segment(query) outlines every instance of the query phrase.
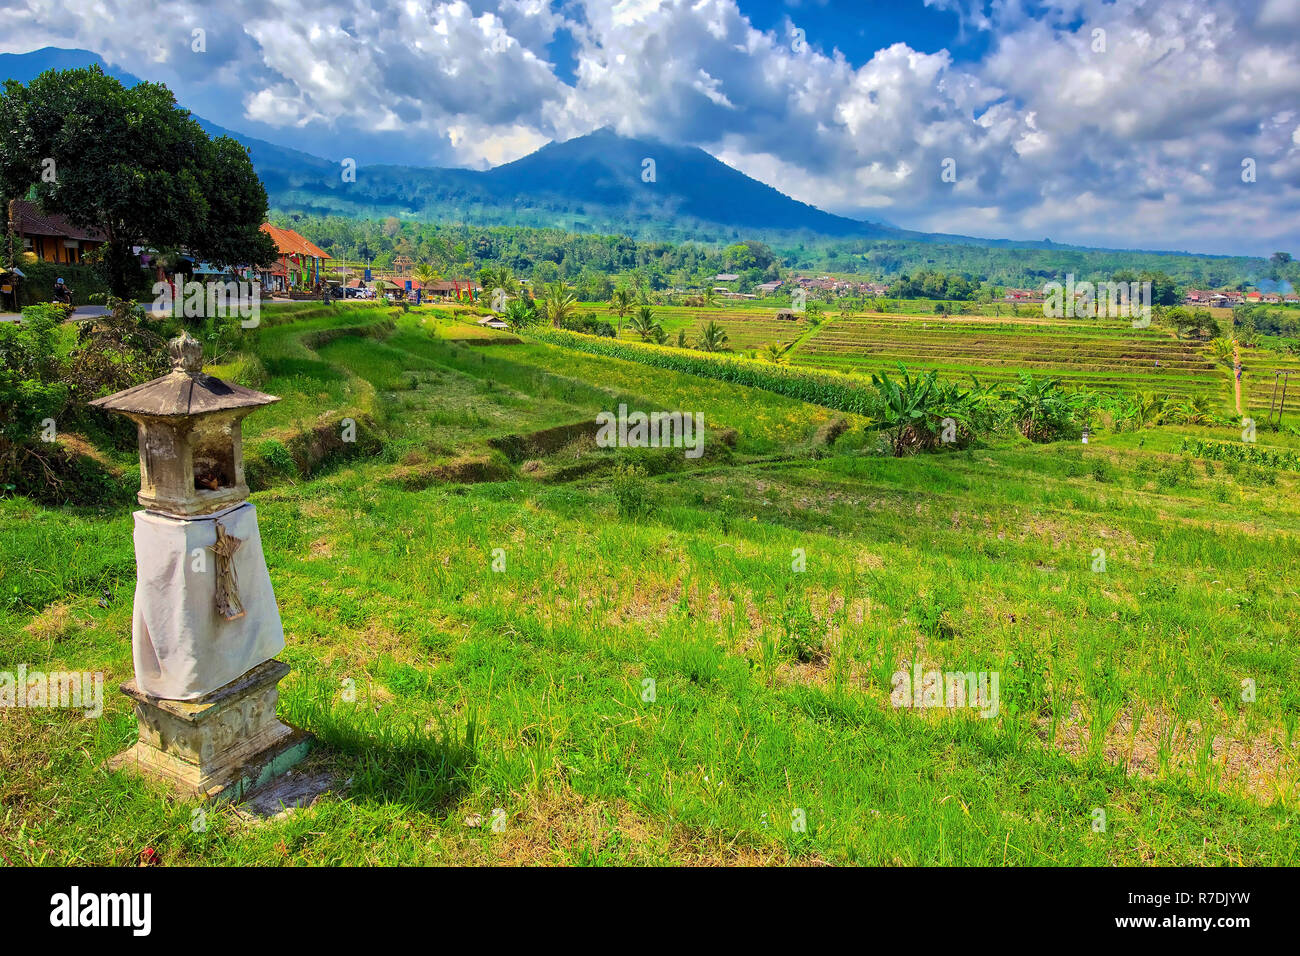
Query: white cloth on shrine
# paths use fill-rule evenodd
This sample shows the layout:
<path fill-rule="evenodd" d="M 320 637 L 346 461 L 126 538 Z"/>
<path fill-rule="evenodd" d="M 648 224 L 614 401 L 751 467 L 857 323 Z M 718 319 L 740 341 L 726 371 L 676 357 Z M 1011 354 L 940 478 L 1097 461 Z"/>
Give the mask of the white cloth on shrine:
<path fill-rule="evenodd" d="M 207 694 L 275 656 L 284 646 L 283 629 L 262 550 L 254 506 L 246 501 L 229 510 L 200 518 L 182 519 L 142 510 L 134 513 L 137 572 L 133 622 L 133 660 L 137 687 L 149 696 L 186 701 Z M 237 588 L 246 615 L 235 620 L 225 620 L 216 606 L 217 555 L 211 550 L 216 541 L 215 523 L 219 520 L 228 533 L 242 542 L 233 557 Z"/>

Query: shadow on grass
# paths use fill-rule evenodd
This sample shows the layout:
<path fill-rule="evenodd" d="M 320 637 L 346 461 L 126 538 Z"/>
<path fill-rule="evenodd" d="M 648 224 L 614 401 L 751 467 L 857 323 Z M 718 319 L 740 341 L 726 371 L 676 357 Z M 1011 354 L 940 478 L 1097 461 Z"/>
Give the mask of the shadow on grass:
<path fill-rule="evenodd" d="M 470 712 L 462 732 L 444 721 L 436 729 L 415 720 L 377 714 L 362 705 L 330 705 L 326 693 L 319 692 L 282 700 L 282 717 L 292 724 L 315 735 L 336 760 L 340 774 L 350 778 L 349 796 L 360 801 L 401 805 L 427 812 L 441 812 L 457 801 L 468 783 L 469 774 L 476 760 L 476 715 Z"/>
<path fill-rule="evenodd" d="M 326 362 L 312 359 L 285 357 L 263 359 L 263 364 L 269 376 L 273 378 L 289 378 L 298 377 L 315 381 L 322 384 L 343 381 L 345 377 L 341 372 Z"/>

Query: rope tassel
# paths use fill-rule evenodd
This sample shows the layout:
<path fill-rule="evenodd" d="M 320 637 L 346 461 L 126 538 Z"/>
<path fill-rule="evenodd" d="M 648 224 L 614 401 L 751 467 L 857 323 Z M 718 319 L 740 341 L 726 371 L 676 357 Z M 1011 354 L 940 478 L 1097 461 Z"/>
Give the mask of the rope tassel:
<path fill-rule="evenodd" d="M 223 525 L 218 520 L 215 524 L 217 541 L 211 548 L 216 558 L 216 572 L 217 576 L 215 596 L 218 612 L 227 620 L 234 620 L 244 617 L 245 613 L 238 591 L 238 586 L 233 559 L 235 553 L 242 544 L 242 540 L 229 535 Z"/>

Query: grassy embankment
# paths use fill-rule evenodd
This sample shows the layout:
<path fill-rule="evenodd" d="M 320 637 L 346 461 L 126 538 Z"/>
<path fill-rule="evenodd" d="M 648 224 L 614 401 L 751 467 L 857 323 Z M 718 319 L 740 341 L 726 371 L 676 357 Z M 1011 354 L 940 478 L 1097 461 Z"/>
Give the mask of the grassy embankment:
<path fill-rule="evenodd" d="M 248 454 L 261 468 L 255 501 L 288 640 L 282 712 L 328 742 L 307 768 L 336 771 L 339 788 L 309 810 L 257 824 L 226 808 L 208 813 L 206 832 L 193 832 L 192 808 L 99 765 L 134 738 L 134 719 L 113 686 L 130 675 L 129 629 L 134 576 L 129 509 L 45 509 L 21 500 L 0 501 L 0 584 L 4 663 L 106 671 L 107 716 L 93 721 L 62 711 L 0 711 L 0 854 L 11 863 L 130 863 L 149 845 L 168 863 L 491 862 L 1253 863 L 1297 863 L 1296 565 L 1300 475 L 1178 459 L 1181 428 L 1105 437 L 1087 447 L 995 441 L 986 448 L 900 460 L 874 456 L 860 420 L 769 393 L 537 344 L 470 346 L 443 313 L 350 309 L 262 327 L 223 370 L 285 399 L 248 419 Z M 624 400 L 633 408 L 703 411 L 710 453 L 695 463 L 677 453 L 599 450 L 577 425 Z M 892 708 L 890 675 L 917 660 L 926 667 L 1000 673 L 1000 713 Z M 368 421 L 360 448 L 311 446 L 348 416 Z M 629 455 L 646 466 L 644 479 L 609 473 Z M 828 448 L 825 427 L 846 416 L 850 430 Z M 502 833 L 486 825 L 496 807 L 505 811 Z M 356 682 L 356 703 L 339 698 L 346 681 Z"/>

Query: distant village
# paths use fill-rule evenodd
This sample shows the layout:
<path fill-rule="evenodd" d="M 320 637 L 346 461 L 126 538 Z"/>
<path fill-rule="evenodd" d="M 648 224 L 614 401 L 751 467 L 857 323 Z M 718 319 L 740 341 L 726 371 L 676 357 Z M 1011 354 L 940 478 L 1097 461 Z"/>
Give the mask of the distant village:
<path fill-rule="evenodd" d="M 474 300 L 482 290 L 473 278 L 433 278 L 419 272 L 411 258 L 399 255 L 388 269 L 380 270 L 364 265 L 346 266 L 294 230 L 265 223 L 260 228 L 273 239 L 279 256 L 271 265 L 234 270 L 237 277 L 260 283 L 263 296 L 306 299 L 327 293 L 333 296 L 366 298 L 390 293 L 402 298 Z M 44 212 L 37 203 L 26 200 L 12 200 L 9 209 L 10 226 L 21 243 L 21 250 L 47 263 L 79 265 L 105 239 L 97 230 L 77 227 L 63 216 Z M 712 295 L 723 300 L 754 300 L 772 297 L 788 298 L 796 288 L 818 298 L 874 298 L 891 296 L 889 283 L 820 276 L 797 275 L 753 285 L 751 291 L 740 291 L 742 276 L 736 272 L 715 274 Z M 1186 291 L 1184 301 L 1188 306 L 1227 307 L 1257 304 L 1300 305 L 1300 293 L 1194 289 Z M 146 249 L 137 249 L 142 266 L 153 269 L 157 281 L 170 281 L 178 269 L 196 278 L 232 278 L 232 272 L 197 260 L 179 265 Z M 1045 302 L 1042 289 L 1005 288 L 995 301 L 1017 304 L 1035 304 Z M 670 289 L 671 293 L 690 294 L 691 290 Z"/>
<path fill-rule="evenodd" d="M 146 248 L 136 248 L 142 266 L 153 271 L 156 281 L 171 282 L 178 271 L 199 279 L 229 279 L 234 276 L 259 283 L 264 296 L 285 298 L 315 298 L 327 291 L 337 297 L 368 297 L 387 290 L 428 298 L 452 299 L 473 298 L 480 288 L 473 279 L 423 279 L 411 275 L 413 261 L 399 257 L 392 270 L 381 273 L 359 265 L 349 270 L 296 231 L 263 222 L 260 228 L 274 241 L 279 257 L 268 266 L 222 269 L 202 261 L 187 260 L 181 265 Z M 11 200 L 9 207 L 9 222 L 22 251 L 50 264 L 85 265 L 91 252 L 105 241 L 98 229 L 76 227 L 63 215 L 47 213 L 36 203 L 26 200 Z"/>

